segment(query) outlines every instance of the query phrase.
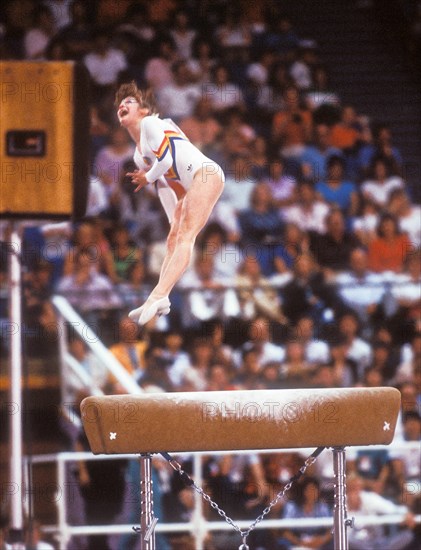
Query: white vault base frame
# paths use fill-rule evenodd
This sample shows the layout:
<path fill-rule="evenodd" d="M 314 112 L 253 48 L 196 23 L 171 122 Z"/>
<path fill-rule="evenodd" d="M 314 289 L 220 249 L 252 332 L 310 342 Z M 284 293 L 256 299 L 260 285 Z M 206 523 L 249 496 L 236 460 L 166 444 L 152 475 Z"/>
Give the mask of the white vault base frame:
<path fill-rule="evenodd" d="M 226 392 L 203 392 L 87 397 L 81 405 L 83 423 L 92 451 L 96 454 L 140 454 L 141 494 L 140 537 L 142 550 L 155 550 L 155 527 L 157 520 L 154 516 L 151 471 L 152 454 L 160 453 L 174 464 L 168 452 L 226 451 L 301 448 L 317 447 L 314 457 L 325 447 L 332 448 L 335 480 L 334 499 L 334 550 L 348 550 L 347 528 L 351 525 L 346 508 L 346 466 L 345 447 L 390 444 L 393 438 L 400 407 L 400 394 L 397 389 L 378 388 L 232 391 Z M 247 536 L 262 517 L 261 515 L 247 531 L 240 531 L 226 515 L 225 519 L 243 536 L 239 549 L 247 550 Z"/>

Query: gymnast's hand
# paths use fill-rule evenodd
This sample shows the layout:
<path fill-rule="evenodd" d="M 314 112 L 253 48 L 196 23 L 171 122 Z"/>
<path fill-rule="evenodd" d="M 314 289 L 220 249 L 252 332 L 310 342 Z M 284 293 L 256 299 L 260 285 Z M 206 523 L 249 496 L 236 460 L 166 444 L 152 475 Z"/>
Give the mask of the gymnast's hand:
<path fill-rule="evenodd" d="M 147 185 L 149 183 L 145 176 L 145 172 L 141 170 L 137 170 L 134 172 L 130 172 L 126 174 L 127 176 L 131 177 L 131 180 L 133 184 L 137 186 L 134 191 L 136 192 Z"/>

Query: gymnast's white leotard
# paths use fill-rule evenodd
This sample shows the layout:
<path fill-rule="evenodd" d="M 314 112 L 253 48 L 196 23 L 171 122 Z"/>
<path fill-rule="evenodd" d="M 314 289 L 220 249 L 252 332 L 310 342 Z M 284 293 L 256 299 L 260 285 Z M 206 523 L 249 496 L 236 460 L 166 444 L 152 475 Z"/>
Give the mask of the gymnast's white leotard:
<path fill-rule="evenodd" d="M 203 178 L 205 183 L 206 176 L 220 172 L 222 177 L 222 169 L 213 161 L 207 157 L 196 147 L 190 141 L 177 125 L 170 119 L 162 119 L 153 115 L 142 118 L 141 129 L 140 151 L 136 148 L 134 159 L 139 168 L 147 171 L 145 175 L 148 182 L 154 182 L 164 177 L 171 187 L 171 182 L 179 183 L 186 192 L 189 188 L 198 169 L 203 171 Z"/>
<path fill-rule="evenodd" d="M 137 146 L 134 155 L 134 160 L 139 169 L 144 170 L 146 178 L 149 182 L 155 182 L 158 196 L 170 222 L 174 221 L 174 213 L 178 200 L 176 192 L 188 190 L 197 171 L 202 169 L 202 179 L 206 184 L 206 177 L 218 173 L 224 180 L 224 175 L 220 166 L 206 156 L 189 141 L 187 137 L 171 119 L 161 119 L 155 115 L 143 117 L 141 124 L 141 131 L 140 150 Z"/>

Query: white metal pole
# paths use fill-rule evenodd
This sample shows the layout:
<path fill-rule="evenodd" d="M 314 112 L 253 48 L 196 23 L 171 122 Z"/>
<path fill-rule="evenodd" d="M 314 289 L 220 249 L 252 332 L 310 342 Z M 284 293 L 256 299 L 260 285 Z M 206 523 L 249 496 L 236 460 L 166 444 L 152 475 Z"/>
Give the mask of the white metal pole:
<path fill-rule="evenodd" d="M 195 491 L 194 494 L 195 506 L 194 510 L 193 521 L 195 524 L 194 535 L 195 539 L 195 543 L 197 550 L 203 550 L 206 536 L 206 528 L 203 520 L 204 516 L 203 507 L 203 501 L 202 496 Z M 203 487 L 202 464 L 202 455 L 193 454 L 193 478 L 199 487 Z"/>
<path fill-rule="evenodd" d="M 19 224 L 10 221 L 11 227 L 10 237 L 11 241 L 11 248 L 9 260 L 10 317 L 13 329 L 10 336 L 9 366 L 10 370 L 10 420 L 9 424 L 10 430 L 10 468 L 9 472 L 11 484 L 13 488 L 10 505 L 10 527 L 13 543 L 18 543 L 22 540 L 23 532 L 23 498 L 22 475 L 22 389 L 21 385 L 22 369 L 22 326 L 21 303 L 21 267 L 20 263 L 21 241 Z"/>
<path fill-rule="evenodd" d="M 59 534 L 60 534 L 59 538 L 60 548 L 66 548 L 71 536 L 69 532 L 69 527 L 67 521 L 67 508 L 68 502 L 66 480 L 66 470 L 67 462 L 59 455 L 57 463 L 57 477 L 58 487 L 61 492 L 57 501 L 58 520 Z"/>
<path fill-rule="evenodd" d="M 67 345 L 66 326 L 65 321 L 62 315 L 58 312 L 57 318 L 58 338 L 58 343 L 60 362 L 60 375 L 61 405 L 62 410 L 68 402 L 67 387 L 67 381 L 68 377 L 66 372 L 67 368 L 66 360 L 65 359 L 68 348 Z"/>
<path fill-rule="evenodd" d="M 345 449 L 342 447 L 336 447 L 332 449 L 333 453 L 333 461 L 335 482 L 334 491 L 334 550 L 348 550 L 348 546 L 347 527 L 350 525 L 347 519 L 346 496 L 346 465 Z"/>

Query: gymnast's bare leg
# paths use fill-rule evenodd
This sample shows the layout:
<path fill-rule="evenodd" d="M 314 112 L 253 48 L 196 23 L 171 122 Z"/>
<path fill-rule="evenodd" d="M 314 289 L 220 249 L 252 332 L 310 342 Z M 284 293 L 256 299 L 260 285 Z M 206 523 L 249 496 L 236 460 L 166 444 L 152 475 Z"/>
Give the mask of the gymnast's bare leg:
<path fill-rule="evenodd" d="M 167 238 L 167 247 L 164 260 L 160 270 L 159 280 L 161 280 L 175 249 L 175 245 L 181 216 L 182 200 L 179 200 L 176 204 L 171 221 L 169 234 Z M 138 322 L 147 302 L 143 305 L 133 310 L 129 314 L 129 316 L 133 321 Z M 169 313 L 170 306 L 163 303 L 157 312 L 160 315 L 165 315 Z"/>
<path fill-rule="evenodd" d="M 204 167 L 195 174 L 191 185 L 186 194 L 179 202 L 176 208 L 173 222 L 168 239 L 168 247 L 158 282 L 151 294 L 142 308 L 138 322 L 143 325 L 152 319 L 155 315 L 168 313 L 170 305 L 168 297 L 171 291 L 189 265 L 197 235 L 205 225 L 215 205 L 223 190 L 222 171 L 208 170 Z M 138 317 L 135 310 L 129 315 L 133 318 Z"/>

